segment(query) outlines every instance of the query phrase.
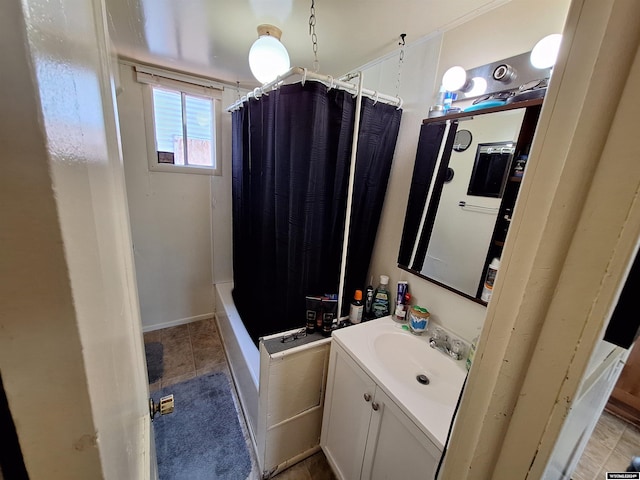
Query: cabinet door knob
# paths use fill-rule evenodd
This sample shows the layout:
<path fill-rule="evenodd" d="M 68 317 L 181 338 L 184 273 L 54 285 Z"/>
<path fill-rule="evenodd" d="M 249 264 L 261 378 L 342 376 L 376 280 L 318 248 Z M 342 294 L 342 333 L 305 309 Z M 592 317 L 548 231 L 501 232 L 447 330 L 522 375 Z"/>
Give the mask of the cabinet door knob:
<path fill-rule="evenodd" d="M 374 401 L 372 404 L 372 407 L 374 411 L 378 411 L 379 409 L 379 403 Z"/>
<path fill-rule="evenodd" d="M 368 402 L 370 401 L 372 397 L 371 396 L 369 393 L 365 393 L 364 396 L 365 401 Z"/>

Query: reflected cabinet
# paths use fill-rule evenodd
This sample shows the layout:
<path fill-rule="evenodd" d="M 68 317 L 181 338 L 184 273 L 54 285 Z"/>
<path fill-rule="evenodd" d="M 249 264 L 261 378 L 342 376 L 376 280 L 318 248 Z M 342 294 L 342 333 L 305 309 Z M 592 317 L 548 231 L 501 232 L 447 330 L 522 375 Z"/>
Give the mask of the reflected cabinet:
<path fill-rule="evenodd" d="M 520 187 L 528 162 L 528 156 L 541 109 L 542 98 L 496 107 L 423 120 L 421 129 L 407 205 L 398 261 L 401 268 L 480 303 L 487 268 L 494 258 L 500 259 Z"/>

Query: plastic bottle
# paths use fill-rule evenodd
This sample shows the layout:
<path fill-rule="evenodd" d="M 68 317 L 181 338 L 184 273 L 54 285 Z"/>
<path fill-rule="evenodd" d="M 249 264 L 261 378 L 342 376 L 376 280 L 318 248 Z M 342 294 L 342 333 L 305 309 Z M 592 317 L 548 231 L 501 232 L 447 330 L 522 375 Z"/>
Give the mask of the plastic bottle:
<path fill-rule="evenodd" d="M 363 317 L 364 306 L 362 300 L 362 290 L 356 290 L 355 292 L 353 301 L 351 302 L 349 316 L 349 321 L 353 324 L 357 324 L 361 322 Z"/>
<path fill-rule="evenodd" d="M 493 258 L 493 259 L 488 267 L 482 292 L 481 296 L 481 300 L 488 302 L 490 301 L 492 294 L 493 287 L 498 270 L 500 266 L 500 258 Z"/>
<path fill-rule="evenodd" d="M 373 312 L 372 307 L 373 309 L 374 289 L 372 285 L 372 278 L 370 281 L 370 285 L 367 286 L 365 292 L 365 299 L 364 312 L 363 316 L 364 320 L 370 320 L 373 316 Z"/>
<path fill-rule="evenodd" d="M 388 288 L 389 277 L 385 275 L 381 275 L 379 285 L 375 291 L 372 308 L 373 316 L 375 319 L 390 315 L 390 294 Z"/>
<path fill-rule="evenodd" d="M 476 336 L 473 340 L 471 344 L 466 362 L 466 367 L 469 371 L 472 365 L 476 350 L 479 336 Z"/>
<path fill-rule="evenodd" d="M 394 315 L 394 320 L 398 322 L 406 322 L 406 315 L 407 311 L 405 299 L 408 292 L 408 281 L 399 281 L 397 288 L 396 303 Z"/>

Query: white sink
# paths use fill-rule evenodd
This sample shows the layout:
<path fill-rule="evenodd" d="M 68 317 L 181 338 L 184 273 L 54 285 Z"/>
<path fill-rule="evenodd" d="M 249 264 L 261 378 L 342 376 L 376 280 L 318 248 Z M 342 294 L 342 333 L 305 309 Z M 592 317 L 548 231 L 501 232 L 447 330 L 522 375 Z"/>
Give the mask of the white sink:
<path fill-rule="evenodd" d="M 459 369 L 456 362 L 432 348 L 424 341 L 405 331 L 398 332 L 383 332 L 373 337 L 372 346 L 378 364 L 394 377 L 395 381 L 407 386 L 419 395 L 428 397 L 432 400 L 441 404 L 447 405 L 461 391 L 456 381 L 449 381 L 459 377 Z"/>
<path fill-rule="evenodd" d="M 442 449 L 456 404 L 463 385 L 466 373 L 465 362 L 461 360 L 457 361 L 430 347 L 427 335 L 416 336 L 403 329 L 389 317 L 383 318 L 338 330 L 333 333 L 333 340 L 341 345 L 368 374 L 372 376 L 381 387 L 433 442 Z M 420 375 L 427 376 L 428 384 L 421 383 L 416 379 Z"/>

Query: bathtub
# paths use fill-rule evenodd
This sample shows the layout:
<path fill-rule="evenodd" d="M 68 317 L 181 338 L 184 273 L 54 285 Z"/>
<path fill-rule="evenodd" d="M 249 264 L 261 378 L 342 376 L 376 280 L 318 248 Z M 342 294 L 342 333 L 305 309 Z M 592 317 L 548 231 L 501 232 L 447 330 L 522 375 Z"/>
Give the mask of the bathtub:
<path fill-rule="evenodd" d="M 220 335 L 223 342 L 231 372 L 245 417 L 248 425 L 254 448 L 256 448 L 256 442 L 258 419 L 259 389 L 260 358 L 259 351 L 249 335 L 234 304 L 232 296 L 233 282 L 216 284 L 216 317 Z"/>

